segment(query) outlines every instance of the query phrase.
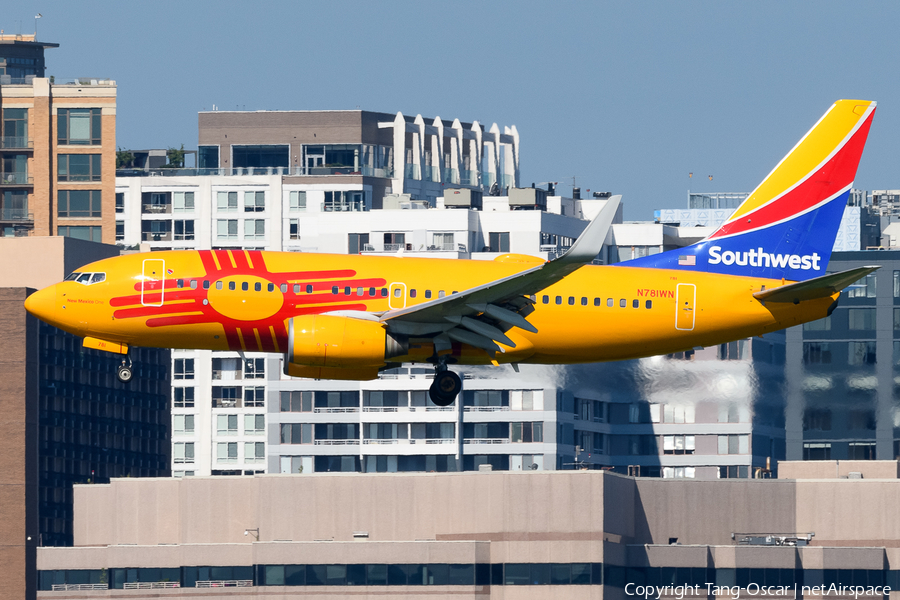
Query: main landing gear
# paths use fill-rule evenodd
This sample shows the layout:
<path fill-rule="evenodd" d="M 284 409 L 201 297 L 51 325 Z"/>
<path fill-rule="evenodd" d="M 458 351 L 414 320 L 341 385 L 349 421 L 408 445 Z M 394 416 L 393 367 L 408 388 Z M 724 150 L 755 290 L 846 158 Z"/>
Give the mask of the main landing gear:
<path fill-rule="evenodd" d="M 454 372 L 449 370 L 445 361 L 440 361 L 435 366 L 435 374 L 433 382 L 429 390 L 429 394 L 432 401 L 435 405 L 443 407 L 448 406 L 455 401 L 462 387 L 461 378 Z"/>
<path fill-rule="evenodd" d="M 129 356 L 126 354 L 117 370 L 117 377 L 121 383 L 125 383 L 129 382 L 133 378 L 132 362 Z"/>

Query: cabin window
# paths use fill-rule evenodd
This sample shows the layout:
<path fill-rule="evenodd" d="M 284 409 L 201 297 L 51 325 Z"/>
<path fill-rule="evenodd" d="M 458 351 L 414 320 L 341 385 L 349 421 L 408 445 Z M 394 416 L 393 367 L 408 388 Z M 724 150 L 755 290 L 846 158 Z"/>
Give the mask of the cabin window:
<path fill-rule="evenodd" d="M 612 298 L 608 298 L 607 301 L 607 306 L 612 308 L 614 300 Z"/>
<path fill-rule="evenodd" d="M 105 273 L 94 273 L 91 278 L 90 282 L 91 284 L 98 283 L 104 281 L 106 276 Z"/>
<path fill-rule="evenodd" d="M 568 299 L 568 304 L 570 305 L 574 305 L 575 303 L 575 297 L 571 297 L 571 295 Z"/>
<path fill-rule="evenodd" d="M 620 299 L 620 307 L 624 308 L 627 304 L 627 300 L 625 299 Z"/>
<path fill-rule="evenodd" d="M 594 301 L 594 306 L 601 306 L 601 298 L 596 298 L 595 296 Z"/>
<path fill-rule="evenodd" d="M 634 299 L 632 303 L 633 308 L 639 308 L 640 305 L 640 301 L 638 299 Z"/>
<path fill-rule="evenodd" d="M 562 298 L 561 296 L 557 296 L 556 295 L 555 302 L 557 305 L 561 305 L 562 303 Z"/>
<path fill-rule="evenodd" d="M 288 285 L 286 284 L 281 284 L 280 289 L 282 293 L 287 293 L 288 289 Z"/>
<path fill-rule="evenodd" d="M 299 294 L 300 292 L 300 285 L 298 284 L 294 284 L 293 287 L 293 293 L 295 294 Z"/>
<path fill-rule="evenodd" d="M 549 296 L 547 295 L 543 295 L 542 300 L 543 304 L 548 304 L 549 302 Z"/>
<path fill-rule="evenodd" d="M 364 288 L 360 287 L 358 287 L 357 290 L 357 296 L 363 296 L 364 294 Z"/>
<path fill-rule="evenodd" d="M 647 309 L 651 309 L 652 307 L 652 300 L 647 300 L 645 303 L 645 308 Z"/>
<path fill-rule="evenodd" d="M 262 287 L 260 282 L 256 282 L 254 285 L 254 291 L 258 292 L 262 290 Z"/>
<path fill-rule="evenodd" d="M 445 297 L 445 291 L 441 290 L 438 293 L 438 298 L 442 298 Z"/>
<path fill-rule="evenodd" d="M 197 280 L 191 280 L 190 283 L 190 288 L 193 289 L 197 289 L 198 285 Z"/>
<path fill-rule="evenodd" d="M 394 297 L 396 298 L 400 298 L 402 294 L 402 289 L 398 287 L 394 289 Z"/>
<path fill-rule="evenodd" d="M 306 286 L 306 292 L 307 294 L 311 294 L 313 291 L 313 287 L 311 284 Z"/>
<path fill-rule="evenodd" d="M 77 272 L 73 272 L 68 275 L 64 280 L 65 281 L 72 281 L 77 280 L 77 279 L 81 274 Z"/>
<path fill-rule="evenodd" d="M 78 277 L 77 282 L 85 284 L 89 284 L 91 277 L 91 273 L 83 273 Z"/>
<path fill-rule="evenodd" d="M 425 297 L 426 299 L 430 299 L 432 296 L 432 294 L 431 290 L 426 290 L 425 293 Z"/>
<path fill-rule="evenodd" d="M 369 296 L 371 297 L 375 297 L 376 295 L 376 288 L 373 287 L 369 289 Z"/>
<path fill-rule="evenodd" d="M 228 286 L 229 290 L 234 291 L 236 288 L 236 282 L 232 281 L 228 283 Z"/>
<path fill-rule="evenodd" d="M 381 291 L 381 297 L 387 297 L 388 293 L 388 292 L 387 288 L 382 288 Z"/>
<path fill-rule="evenodd" d="M 267 291 L 269 292 L 273 292 L 275 288 L 275 285 L 272 283 L 268 283 L 267 286 Z"/>
<path fill-rule="evenodd" d="M 333 286 L 332 289 L 332 294 L 336 295 L 339 293 L 339 289 L 337 286 Z"/>
<path fill-rule="evenodd" d="M 344 295 L 347 296 L 351 295 L 351 289 L 349 286 L 345 286 L 344 291 Z"/>
<path fill-rule="evenodd" d="M 242 281 L 241 286 L 242 291 L 249 291 L 249 282 L 243 282 Z"/>
<path fill-rule="evenodd" d="M 179 289 L 184 287 L 184 280 L 182 279 L 177 279 L 176 282 L 176 287 L 179 288 Z"/>
<path fill-rule="evenodd" d="M 587 306 L 588 302 L 588 301 L 587 297 L 582 297 L 581 300 L 581 305 L 583 306 Z"/>
<path fill-rule="evenodd" d="M 217 290 L 222 290 L 223 288 L 223 282 L 221 281 L 217 281 L 215 286 Z"/>
<path fill-rule="evenodd" d="M 208 280 L 203 280 L 203 288 L 204 290 L 208 290 L 210 287 L 210 281 Z"/>
<path fill-rule="evenodd" d="M 415 289 L 410 289 L 410 297 L 412 298 L 416 298 L 417 294 L 417 290 Z"/>

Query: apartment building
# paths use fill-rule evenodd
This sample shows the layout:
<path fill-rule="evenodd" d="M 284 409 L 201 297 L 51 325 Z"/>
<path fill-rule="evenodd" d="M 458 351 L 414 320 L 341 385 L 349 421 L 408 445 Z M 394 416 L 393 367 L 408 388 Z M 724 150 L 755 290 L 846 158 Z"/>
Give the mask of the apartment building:
<path fill-rule="evenodd" d="M 1 36 L 0 54 L 6 54 L 6 67 L 0 66 L 0 111 L 2 118 L 0 143 L 0 236 L 59 235 L 107 243 L 115 242 L 115 152 L 116 86 L 114 81 L 106 79 L 80 79 L 64 81 L 43 77 L 43 49 L 58 45 L 36 42 L 33 36 Z M 27 69 L 13 66 L 16 60 L 26 60 L 12 56 L 25 50 L 33 54 Z"/>

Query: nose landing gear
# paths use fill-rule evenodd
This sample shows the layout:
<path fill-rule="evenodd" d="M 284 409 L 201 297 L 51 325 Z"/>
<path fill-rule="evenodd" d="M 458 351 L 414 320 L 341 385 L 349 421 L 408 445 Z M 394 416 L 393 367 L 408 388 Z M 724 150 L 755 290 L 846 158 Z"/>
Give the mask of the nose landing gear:
<path fill-rule="evenodd" d="M 435 374 L 433 382 L 429 390 L 429 394 L 432 401 L 435 405 L 443 407 L 452 404 L 456 399 L 461 389 L 462 385 L 460 377 L 454 372 L 449 370 L 445 361 L 440 361 L 435 366 Z"/>
<path fill-rule="evenodd" d="M 121 383 L 125 383 L 129 382 L 133 378 L 132 362 L 129 356 L 126 354 L 122 361 L 122 364 L 118 367 L 117 372 L 117 377 Z"/>

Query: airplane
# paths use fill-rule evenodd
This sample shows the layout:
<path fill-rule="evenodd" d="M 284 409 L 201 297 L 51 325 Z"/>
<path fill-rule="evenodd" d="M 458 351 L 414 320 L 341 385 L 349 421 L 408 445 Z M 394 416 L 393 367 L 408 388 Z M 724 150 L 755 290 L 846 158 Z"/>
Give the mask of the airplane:
<path fill-rule="evenodd" d="M 366 380 L 403 363 L 430 363 L 436 371 L 429 395 L 437 406 L 453 404 L 463 384 L 450 365 L 551 364 L 611 361 L 675 353 L 758 335 L 826 317 L 835 309 L 842 290 L 879 267 L 871 266 L 830 274 L 825 271 L 877 104 L 859 100 L 838 100 L 724 223 L 704 240 L 686 247 L 611 265 L 594 265 L 617 209 L 618 198 L 611 198 L 565 254 L 549 262 L 533 256 L 503 254 L 492 261 L 233 250 L 184 250 L 125 255 L 87 264 L 61 282 L 29 295 L 24 308 L 45 322 L 83 338 L 83 346 L 124 355 L 117 374 L 123 382 L 133 377 L 127 349 L 134 346 L 282 353 L 286 375 L 319 379 Z"/>

